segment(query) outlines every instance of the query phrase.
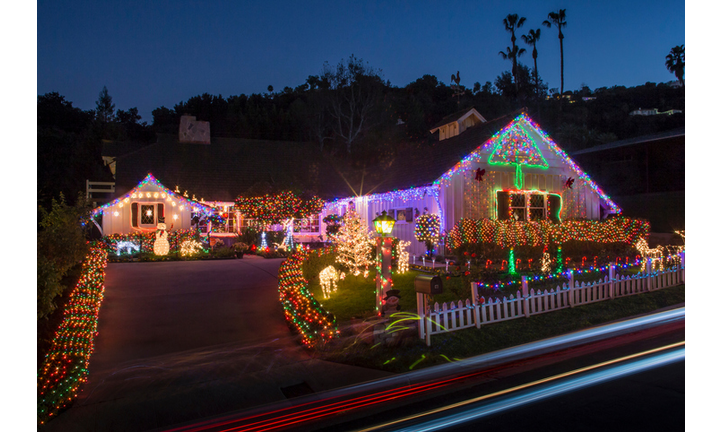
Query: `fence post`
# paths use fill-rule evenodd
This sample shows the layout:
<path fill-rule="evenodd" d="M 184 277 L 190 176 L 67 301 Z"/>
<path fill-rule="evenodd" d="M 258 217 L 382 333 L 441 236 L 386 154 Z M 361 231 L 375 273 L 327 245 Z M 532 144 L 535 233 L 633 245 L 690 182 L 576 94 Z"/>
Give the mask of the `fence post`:
<path fill-rule="evenodd" d="M 575 305 L 574 292 L 574 269 L 569 269 L 568 272 L 569 283 L 568 290 L 568 298 L 570 306 L 572 309 Z"/>
<path fill-rule="evenodd" d="M 685 282 L 685 251 L 681 251 L 680 253 L 681 259 L 681 279 L 684 284 Z"/>
<path fill-rule="evenodd" d="M 652 267 L 652 258 L 647 258 L 645 264 L 645 271 L 646 275 L 645 286 L 646 291 L 650 291 L 651 289 Z"/>
<path fill-rule="evenodd" d="M 478 301 L 478 297 L 477 282 L 471 282 L 471 295 L 474 308 L 474 318 L 476 327 L 479 329 L 481 328 L 480 313 Z"/>
<path fill-rule="evenodd" d="M 522 278 L 522 285 L 523 305 L 523 309 L 525 317 L 528 318 L 530 317 L 529 306 L 529 289 L 528 284 L 527 277 L 523 275 Z"/>
<path fill-rule="evenodd" d="M 419 336 L 420 339 L 425 339 L 425 328 L 426 306 L 426 295 L 422 293 L 417 293 L 417 313 L 419 317 L 419 322 L 418 326 Z"/>
<path fill-rule="evenodd" d="M 615 285 L 614 281 L 615 275 L 615 264 L 611 262 L 609 264 L 609 297 L 612 299 L 616 298 L 615 297 Z"/>

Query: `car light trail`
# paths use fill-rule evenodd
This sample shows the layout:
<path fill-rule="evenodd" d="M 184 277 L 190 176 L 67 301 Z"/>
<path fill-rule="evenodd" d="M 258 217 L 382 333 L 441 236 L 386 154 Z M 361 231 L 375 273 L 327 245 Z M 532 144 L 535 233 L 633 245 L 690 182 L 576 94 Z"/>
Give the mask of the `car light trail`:
<path fill-rule="evenodd" d="M 329 398 L 325 400 L 310 402 L 295 406 L 259 414 L 244 418 L 218 422 L 213 424 L 195 425 L 187 427 L 170 429 L 165 432 L 196 432 L 240 423 L 244 424 L 220 430 L 219 432 L 247 432 L 254 431 L 258 432 L 276 429 L 291 425 L 337 414 L 342 412 L 373 405 L 437 389 L 468 378 L 489 372 L 489 369 L 445 380 L 435 381 L 420 385 L 408 386 L 402 389 L 398 388 L 370 395 L 367 395 L 332 403 L 328 405 L 319 406 L 317 405 L 333 399 Z M 253 423 L 247 423 L 251 419 L 273 416 L 274 417 L 257 421 Z M 300 411 L 296 411 L 299 407 L 314 405 L 313 407 Z M 281 414 L 288 411 L 290 414 Z"/>
<path fill-rule="evenodd" d="M 324 399 L 307 402 L 241 418 L 227 416 L 166 430 L 166 432 L 197 432 L 212 429 L 224 432 L 254 431 L 258 432 L 283 428 L 291 425 L 331 416 L 341 413 L 437 389 L 465 379 L 489 373 L 519 359 L 542 355 L 559 350 L 597 341 L 617 335 L 665 324 L 683 321 L 685 317 L 685 307 L 602 326 L 502 350 L 468 359 L 461 360 L 427 369 L 407 373 L 354 386 L 352 390 L 357 395 L 364 391 L 368 394 L 342 400 L 350 395 L 348 390 L 333 391 Z M 455 372 L 460 375 L 450 379 L 439 379 Z M 500 396 L 507 393 L 497 393 L 483 398 Z M 574 373 L 586 372 L 590 368 L 583 368 Z M 521 390 L 524 388 L 513 388 L 504 392 Z M 534 382 L 527 386 L 542 384 L 542 382 Z M 609 364 L 602 363 L 594 367 L 601 367 Z M 631 358 L 622 358 L 614 361 L 628 360 Z M 479 399 L 467 403 L 483 400 Z M 554 379 L 564 378 L 559 376 Z"/>
<path fill-rule="evenodd" d="M 425 432 L 443 429 L 542 399 L 551 397 L 610 380 L 685 359 L 684 341 L 678 343 L 623 357 L 567 372 L 486 395 L 453 404 L 358 431 L 363 432 L 375 431 L 468 405 L 545 384 L 542 388 L 529 390 L 521 394 L 511 396 L 494 403 L 480 407 L 473 407 L 463 412 L 450 415 L 405 428 L 395 430 L 401 432 Z M 655 354 L 654 356 L 640 359 L 632 363 L 621 364 L 609 369 L 605 369 L 577 377 L 571 377 L 605 367 Z M 550 384 L 563 378 L 569 378 L 561 383 Z M 661 352 L 671 349 L 675 350 L 667 352 Z"/>

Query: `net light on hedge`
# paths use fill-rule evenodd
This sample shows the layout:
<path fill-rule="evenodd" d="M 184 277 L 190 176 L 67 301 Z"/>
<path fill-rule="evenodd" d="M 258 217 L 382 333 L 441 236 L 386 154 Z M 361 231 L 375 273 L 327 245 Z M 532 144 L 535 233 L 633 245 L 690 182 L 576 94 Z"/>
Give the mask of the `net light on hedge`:
<path fill-rule="evenodd" d="M 382 211 L 382 214 L 373 220 L 374 227 L 377 233 L 383 236 L 390 234 L 395 224 L 395 219 L 388 215 L 387 215 L 386 211 Z"/>

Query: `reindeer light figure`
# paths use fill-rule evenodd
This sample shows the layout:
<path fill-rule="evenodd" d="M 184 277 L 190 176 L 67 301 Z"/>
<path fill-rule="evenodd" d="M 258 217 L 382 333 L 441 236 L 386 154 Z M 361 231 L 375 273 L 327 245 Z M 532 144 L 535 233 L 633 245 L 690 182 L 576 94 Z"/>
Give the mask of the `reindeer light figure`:
<path fill-rule="evenodd" d="M 655 248 L 649 248 L 647 240 L 641 238 L 635 245 L 636 249 L 639 251 L 643 261 L 641 269 L 645 269 L 645 264 L 648 258 L 651 259 L 651 269 L 655 269 L 657 263 L 658 269 L 662 268 L 662 261 L 664 249 L 661 245 Z"/>

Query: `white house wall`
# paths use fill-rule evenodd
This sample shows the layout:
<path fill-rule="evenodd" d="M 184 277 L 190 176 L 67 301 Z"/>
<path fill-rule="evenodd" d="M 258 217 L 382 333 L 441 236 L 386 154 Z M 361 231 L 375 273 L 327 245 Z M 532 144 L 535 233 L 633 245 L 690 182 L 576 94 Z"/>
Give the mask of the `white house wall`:
<path fill-rule="evenodd" d="M 357 213 L 366 224 L 372 235 L 376 236 L 372 220 L 383 211 L 390 213 L 390 210 L 412 208 L 414 212 L 417 208 L 420 214 L 424 213 L 424 208 L 428 208 L 428 213 L 439 214 L 439 210 L 433 193 L 428 193 L 420 198 L 410 199 L 395 198 L 391 199 L 382 198 L 378 195 L 366 196 L 341 200 L 331 207 L 327 206 L 322 213 L 322 218 L 329 214 L 342 214 L 348 207 L 349 201 L 353 201 Z M 423 242 L 419 242 L 414 235 L 415 222 L 397 221 L 391 235 L 400 239 L 409 241 L 410 245 L 407 249 L 411 255 L 419 256 L 426 253 L 426 247 Z M 326 224 L 321 223 L 321 233 L 326 239 Z"/>
<path fill-rule="evenodd" d="M 103 235 L 118 234 L 128 234 L 135 231 L 148 231 L 156 229 L 150 225 L 142 227 L 144 229 L 135 229 L 131 227 L 131 211 L 133 203 L 138 203 L 139 205 L 164 204 L 164 216 L 166 225 L 168 229 L 178 230 L 191 228 L 191 210 L 189 206 L 183 204 L 185 203 L 176 196 L 163 198 L 159 195 L 164 192 L 156 186 L 149 183 L 140 190 L 143 196 L 142 198 L 137 197 L 135 198 L 129 197 L 127 202 L 123 201 L 115 205 L 107 207 L 103 211 L 102 221 Z M 146 196 L 148 192 L 152 195 L 150 197 Z M 177 219 L 172 219 L 175 214 Z M 156 193 L 159 197 L 155 197 Z"/>

